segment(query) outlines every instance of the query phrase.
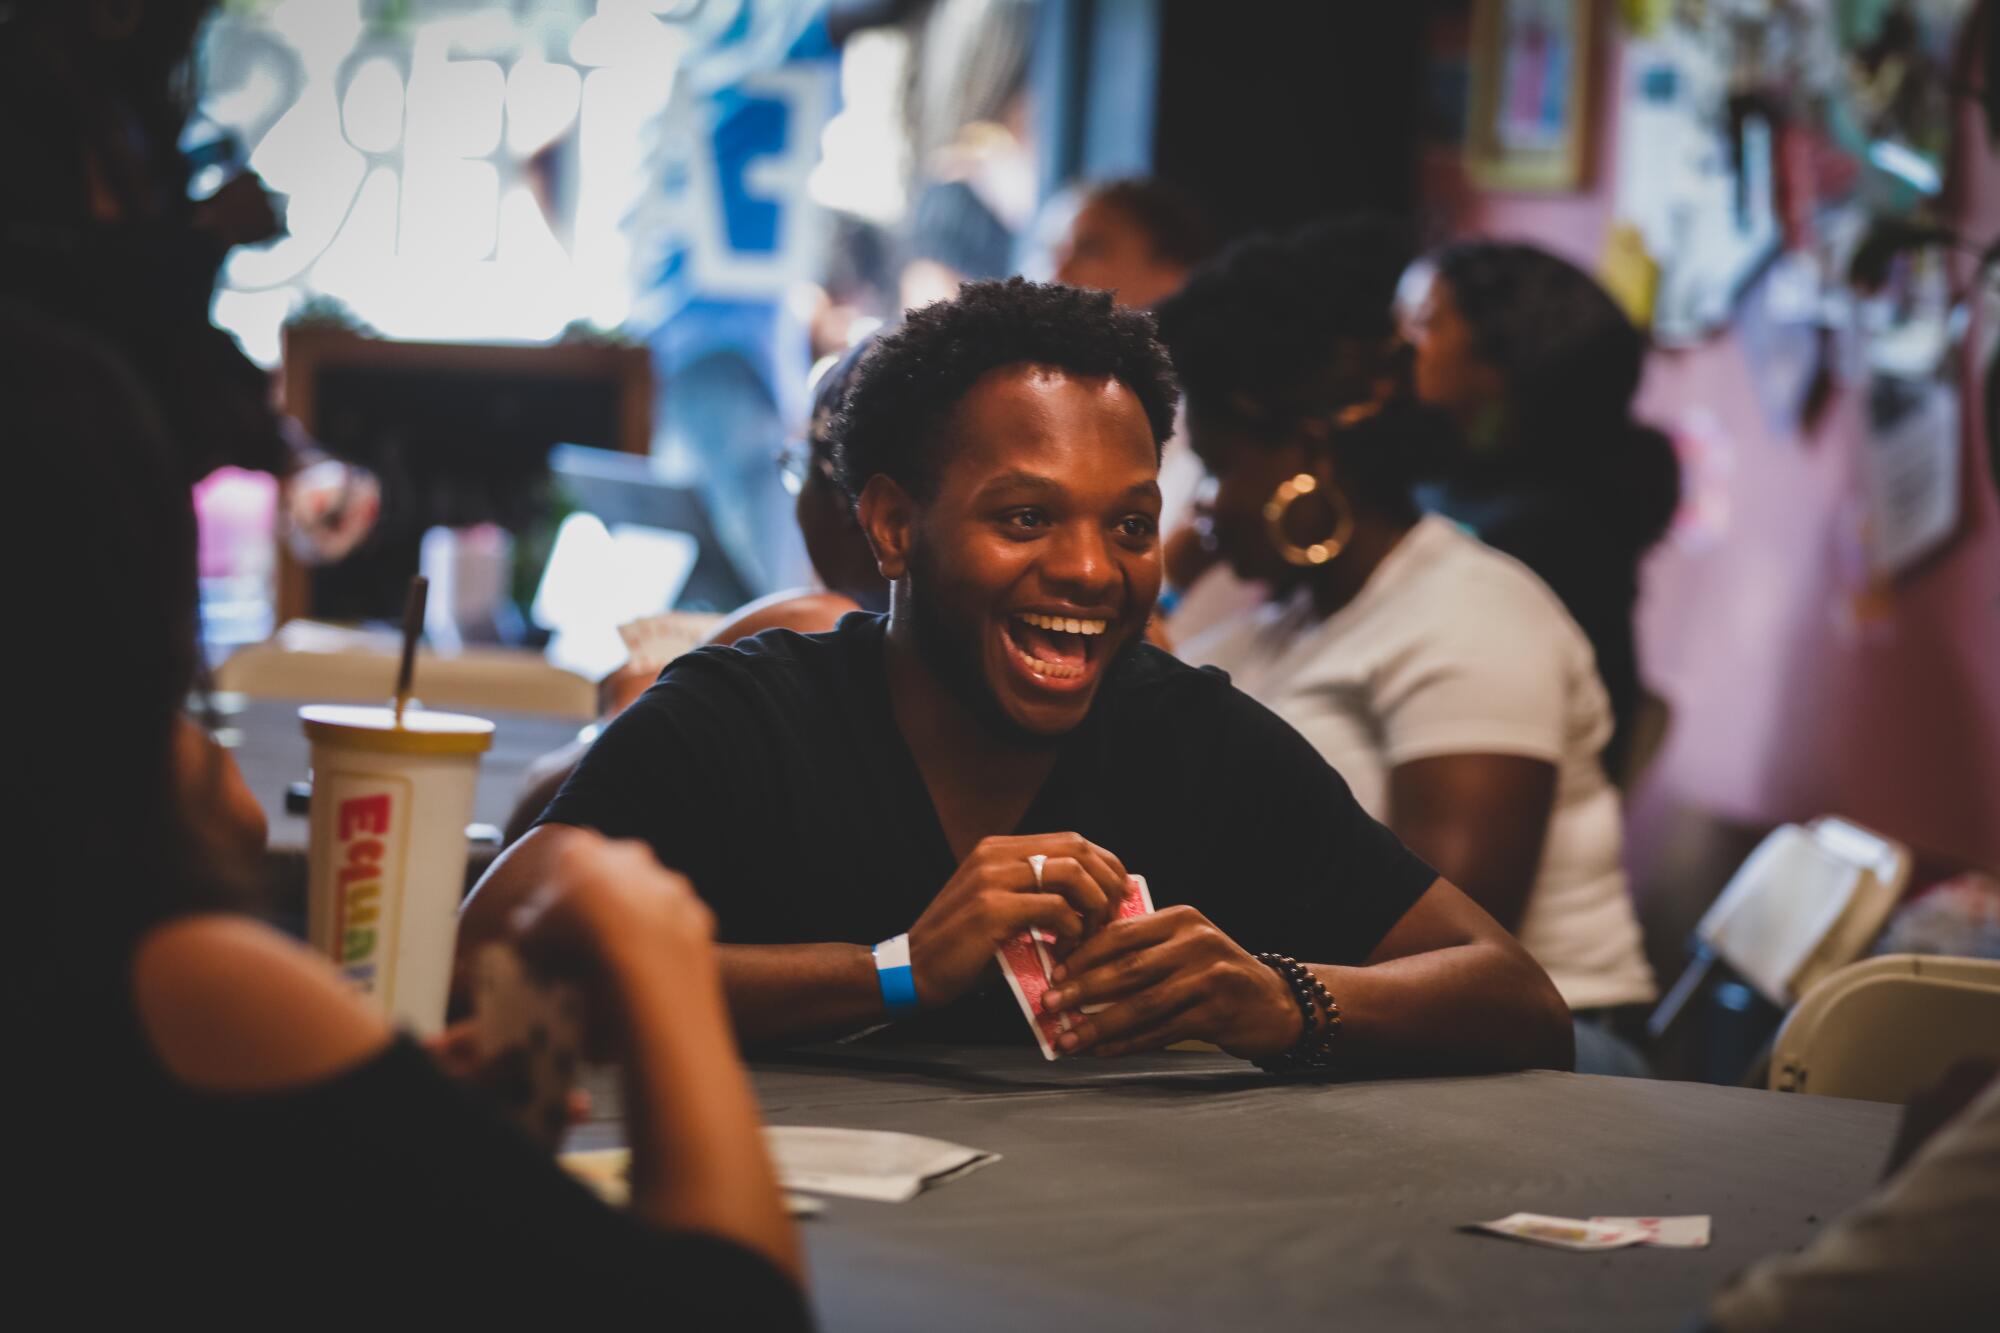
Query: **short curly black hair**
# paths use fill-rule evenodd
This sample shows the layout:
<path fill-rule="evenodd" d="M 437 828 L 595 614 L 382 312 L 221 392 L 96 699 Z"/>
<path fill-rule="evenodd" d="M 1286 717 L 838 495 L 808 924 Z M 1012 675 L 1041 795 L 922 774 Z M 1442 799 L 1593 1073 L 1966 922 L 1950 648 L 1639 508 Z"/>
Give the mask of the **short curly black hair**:
<path fill-rule="evenodd" d="M 1158 449 L 1172 433 L 1178 392 L 1168 355 L 1156 340 L 1150 315 L 1115 307 L 1109 293 L 1015 279 L 967 283 L 954 298 L 911 311 L 901 326 L 882 335 L 860 364 L 829 430 L 838 481 L 856 499 L 871 477 L 885 474 L 921 500 L 934 495 L 942 457 L 940 433 L 950 412 L 981 377 L 994 369 L 1016 365 L 1048 366 L 1082 377 L 1116 379 L 1134 393 L 1145 411 Z"/>

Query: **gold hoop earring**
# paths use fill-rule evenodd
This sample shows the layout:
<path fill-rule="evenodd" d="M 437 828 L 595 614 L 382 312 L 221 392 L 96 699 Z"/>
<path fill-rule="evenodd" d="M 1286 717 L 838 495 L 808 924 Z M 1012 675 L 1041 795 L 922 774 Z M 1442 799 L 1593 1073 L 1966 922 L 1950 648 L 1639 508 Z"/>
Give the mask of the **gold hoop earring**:
<path fill-rule="evenodd" d="M 1262 509 L 1271 541 L 1278 554 L 1289 564 L 1304 567 L 1323 565 L 1339 555 L 1351 538 L 1354 524 L 1353 509 L 1331 488 L 1322 489 L 1316 476 L 1302 472 L 1279 484 Z M 1334 511 L 1333 526 L 1324 538 L 1302 547 L 1293 542 L 1285 529 L 1285 520 L 1292 506 L 1302 497 L 1318 493 L 1323 503 Z"/>

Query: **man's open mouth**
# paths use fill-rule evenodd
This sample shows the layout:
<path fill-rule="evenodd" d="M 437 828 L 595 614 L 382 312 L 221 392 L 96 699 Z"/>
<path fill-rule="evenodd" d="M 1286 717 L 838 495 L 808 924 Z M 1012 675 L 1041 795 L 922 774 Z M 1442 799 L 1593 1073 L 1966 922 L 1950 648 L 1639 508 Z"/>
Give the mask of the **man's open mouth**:
<path fill-rule="evenodd" d="M 1031 674 L 1051 682 L 1073 680 L 1085 676 L 1101 649 L 1103 638 L 1112 622 L 1108 619 L 1073 617 L 1037 612 L 1022 612 L 1011 616 L 1005 628 L 1009 648 Z"/>

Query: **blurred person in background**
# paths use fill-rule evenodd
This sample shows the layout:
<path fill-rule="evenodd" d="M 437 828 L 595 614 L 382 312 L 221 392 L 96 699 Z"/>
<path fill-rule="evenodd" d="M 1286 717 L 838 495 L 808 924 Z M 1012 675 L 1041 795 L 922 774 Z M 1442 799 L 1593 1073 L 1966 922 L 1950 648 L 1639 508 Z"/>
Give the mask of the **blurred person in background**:
<path fill-rule="evenodd" d="M 1180 289 L 1190 272 L 1213 257 L 1219 248 L 1218 233 L 1203 207 L 1180 188 L 1157 178 L 1123 178 L 1086 185 L 1066 230 L 1054 246 L 1054 279 L 1069 285 L 1109 291 L 1121 306 L 1150 310 Z M 1176 632 L 1187 632 L 1227 616 L 1258 599 L 1259 590 L 1243 588 L 1216 555 L 1197 502 L 1204 470 L 1186 442 L 1184 429 L 1177 429 L 1163 452 L 1161 471 L 1165 585 L 1161 600 L 1161 616 L 1172 615 Z M 1155 640 L 1167 643 L 1166 620 L 1155 619 Z"/>
<path fill-rule="evenodd" d="M 94 338 L 0 312 L 0 357 L 18 376 L 5 402 L 7 436 L 36 442 L 13 459 L 14 475 L 72 538 L 58 578 L 23 580 L 18 614 L 66 646 L 65 679 L 90 705 L 25 710 L 17 734 L 25 781 L 11 801 L 57 864 L 20 880 L 11 999 L 40 1096 L 16 1099 L 23 1135 L 7 1196 L 36 1223 L 19 1274 L 47 1297 L 28 1307 L 84 1312 L 142 1302 L 152 1316 L 197 1308 L 227 1324 L 281 1322 L 296 1302 L 325 1298 L 329 1273 L 365 1254 L 366 1290 L 484 1321 L 525 1308 L 649 1309 L 665 1326 L 804 1328 L 797 1247 L 761 1143 L 757 1109 L 728 1032 L 708 910 L 641 848 L 585 837 L 568 842 L 508 936 L 533 963 L 591 977 L 598 1035 L 622 1058 L 633 1159 L 633 1208 L 615 1211 L 571 1178 L 482 1095 L 464 1033 L 426 1048 L 394 1032 L 320 957 L 249 916 L 258 825 L 225 752 L 191 743 L 183 713 L 197 663 L 194 515 L 182 465 L 136 379 Z"/>
<path fill-rule="evenodd" d="M 1179 289 L 1193 269 L 1212 257 L 1218 247 L 1215 230 L 1195 200 L 1166 181 L 1127 177 L 1088 185 L 1055 254 L 1055 278 L 1065 284 L 1111 292 L 1119 305 L 1149 310 Z"/>
<path fill-rule="evenodd" d="M 1667 532 L 1681 494 L 1678 463 L 1668 438 L 1630 415 L 1643 367 L 1645 339 L 1609 295 L 1588 275 L 1545 251 L 1522 244 L 1476 240 L 1447 247 L 1427 259 L 1428 278 L 1407 322 L 1406 333 L 1416 349 L 1415 382 L 1420 398 L 1450 414 L 1460 439 L 1439 485 L 1424 494 L 1429 507 L 1475 531 L 1486 543 L 1522 561 L 1555 591 L 1588 637 L 1610 697 L 1614 728 L 1603 758 L 1614 778 L 1624 778 L 1642 691 L 1632 620 L 1642 558 Z"/>
<path fill-rule="evenodd" d="M 786 488 L 795 498 L 795 518 L 820 587 L 790 589 L 767 595 L 740 608 L 706 640 L 710 643 L 729 643 L 776 626 L 807 634 L 833 628 L 841 616 L 855 610 L 886 611 L 890 595 L 848 499 L 835 479 L 829 428 L 857 368 L 874 343 L 872 337 L 857 343 L 821 373 L 813 389 L 810 418 L 802 437 L 790 442 L 777 460 Z"/>
<path fill-rule="evenodd" d="M 330 459 L 273 406 L 270 380 L 208 316 L 217 274 L 231 247 L 272 241 L 284 232 L 280 206 L 253 172 L 240 171 L 200 202 L 188 197 L 194 166 L 180 145 L 195 102 L 193 48 L 215 0 L 17 0 L 0 8 L 0 156 L 9 168 L 0 182 L 0 293 L 56 319 L 85 325 L 108 340 L 141 379 L 156 405 L 189 484 L 226 464 L 287 477 L 292 546 L 304 560 L 338 560 L 366 536 L 380 508 L 377 481 L 364 470 Z"/>
<path fill-rule="evenodd" d="M 1621 866 L 1620 803 L 1597 758 L 1612 728 L 1607 701 L 1584 636 L 1549 589 L 1525 567 L 1416 506 L 1413 485 L 1450 446 L 1451 423 L 1416 401 L 1408 382 L 1408 350 L 1395 335 L 1394 293 L 1409 256 L 1394 226 L 1351 219 L 1245 243 L 1196 273 L 1159 311 L 1159 328 L 1186 393 L 1183 429 L 1217 483 L 1210 516 L 1218 551 L 1239 578 L 1268 591 L 1260 604 L 1177 647 L 1185 661 L 1225 668 L 1236 685 L 1297 728 L 1345 778 L 1361 805 L 1518 937 L 1556 983 L 1575 1019 L 1578 1070 L 1643 1075 L 1647 1067 L 1630 1046 L 1656 993 Z"/>

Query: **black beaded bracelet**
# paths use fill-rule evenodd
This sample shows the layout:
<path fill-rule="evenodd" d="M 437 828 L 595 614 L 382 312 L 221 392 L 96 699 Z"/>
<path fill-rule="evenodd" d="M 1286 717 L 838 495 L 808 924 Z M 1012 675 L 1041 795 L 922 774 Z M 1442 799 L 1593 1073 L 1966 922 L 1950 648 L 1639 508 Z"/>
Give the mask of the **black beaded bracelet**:
<path fill-rule="evenodd" d="M 1338 1005 L 1322 981 L 1305 965 L 1286 955 L 1260 952 L 1254 956 L 1284 979 L 1300 1006 L 1302 1021 L 1302 1034 L 1298 1042 L 1282 1053 L 1256 1062 L 1265 1071 L 1279 1074 L 1326 1070 L 1334 1066 L 1333 1046 L 1340 1028 L 1341 1016 Z M 1321 1030 L 1316 1020 L 1315 1007 L 1325 1015 L 1325 1026 Z"/>

